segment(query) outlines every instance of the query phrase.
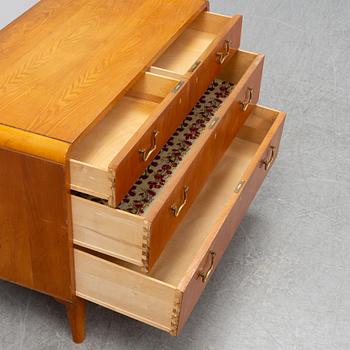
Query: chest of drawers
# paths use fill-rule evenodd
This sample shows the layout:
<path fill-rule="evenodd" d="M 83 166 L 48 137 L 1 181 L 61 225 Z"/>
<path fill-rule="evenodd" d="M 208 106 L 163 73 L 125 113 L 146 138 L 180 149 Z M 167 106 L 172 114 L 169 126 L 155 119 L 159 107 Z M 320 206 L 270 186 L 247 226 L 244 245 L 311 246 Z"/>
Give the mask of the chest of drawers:
<path fill-rule="evenodd" d="M 116 0 L 110 2 L 70 0 L 59 2 L 44 0 L 0 32 L 0 67 L 2 72 L 0 80 L 0 159 L 3 166 L 0 171 L 0 215 L 3 231 L 0 240 L 0 278 L 49 294 L 66 305 L 74 340 L 80 343 L 84 338 L 85 300 L 96 303 L 176 335 L 180 332 L 215 269 L 241 220 L 276 158 L 282 133 L 285 113 L 257 105 L 265 56 L 240 49 L 242 19 L 240 15 L 224 16 L 210 12 L 208 2 L 202 0 L 165 2 L 148 0 L 127 2 Z"/>

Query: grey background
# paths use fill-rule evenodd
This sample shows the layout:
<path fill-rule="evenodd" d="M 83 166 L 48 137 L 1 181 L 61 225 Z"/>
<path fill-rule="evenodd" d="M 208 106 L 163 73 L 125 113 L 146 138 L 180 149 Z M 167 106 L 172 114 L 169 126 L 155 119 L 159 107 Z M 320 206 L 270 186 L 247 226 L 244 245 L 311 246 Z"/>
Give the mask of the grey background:
<path fill-rule="evenodd" d="M 252 350 L 350 350 L 350 344 L 350 73 L 350 2 L 346 0 L 213 0 L 211 10 L 227 14 L 240 13 L 245 16 L 242 48 L 263 53 L 267 55 L 260 103 L 287 111 L 288 115 L 279 159 L 242 223 L 221 264 L 214 275 L 181 336 L 173 338 L 148 326 L 98 306 L 89 304 L 86 342 L 80 346 L 72 344 L 63 308 L 50 298 L 4 282 L 0 282 L 0 349 L 184 349 L 213 350 L 219 349 Z M 0 23 L 4 25 L 35 1 L 6 0 L 0 2 Z"/>

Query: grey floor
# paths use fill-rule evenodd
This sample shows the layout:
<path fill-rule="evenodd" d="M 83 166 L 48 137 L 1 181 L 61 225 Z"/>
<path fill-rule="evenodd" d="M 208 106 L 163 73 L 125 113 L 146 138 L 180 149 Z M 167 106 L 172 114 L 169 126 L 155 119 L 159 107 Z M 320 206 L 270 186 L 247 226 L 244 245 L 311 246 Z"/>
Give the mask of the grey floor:
<path fill-rule="evenodd" d="M 350 18 L 350 0 L 217 0 L 212 2 L 212 10 L 226 14 L 241 13 L 245 16 L 242 48 L 263 53 L 267 55 L 260 103 L 284 110 L 288 115 L 279 159 L 242 223 L 221 264 L 214 275 L 181 336 L 175 338 L 131 319 L 94 305 L 89 304 L 86 341 L 81 347 L 72 344 L 63 308 L 47 297 L 4 282 L 0 282 L 0 349 L 125 349 L 272 350 L 350 350 Z M 0 24 L 5 24 L 33 1 L 7 1 L 0 2 Z"/>

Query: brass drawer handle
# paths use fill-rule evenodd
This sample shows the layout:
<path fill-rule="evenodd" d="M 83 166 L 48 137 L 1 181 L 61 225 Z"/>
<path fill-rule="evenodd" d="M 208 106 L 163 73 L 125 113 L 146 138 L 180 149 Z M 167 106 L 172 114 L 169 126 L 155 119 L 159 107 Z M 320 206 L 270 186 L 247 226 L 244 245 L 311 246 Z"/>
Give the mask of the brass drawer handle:
<path fill-rule="evenodd" d="M 230 49 L 231 41 L 229 40 L 225 40 L 224 44 L 224 48 L 222 52 L 218 52 L 217 54 L 218 62 L 221 64 L 223 64 L 229 56 L 230 54 Z"/>
<path fill-rule="evenodd" d="M 142 160 L 146 162 L 157 148 L 157 142 L 156 144 L 157 138 L 158 134 L 159 136 L 159 131 L 155 130 L 154 129 L 152 136 L 152 143 L 150 148 L 148 151 L 145 149 L 140 149 L 139 152 L 141 154 Z"/>
<path fill-rule="evenodd" d="M 248 97 L 246 101 L 240 101 L 241 108 L 244 113 L 248 108 L 252 102 L 253 98 L 253 94 L 254 92 L 253 88 L 249 88 L 248 86 L 247 93 L 248 93 Z"/>
<path fill-rule="evenodd" d="M 199 273 L 199 277 L 200 277 L 203 283 L 206 283 L 208 280 L 210 276 L 213 271 L 214 267 L 214 265 L 216 254 L 214 251 L 210 251 L 210 258 L 211 260 L 209 269 L 205 272 L 203 271 Z"/>
<path fill-rule="evenodd" d="M 171 209 L 175 217 L 178 217 L 185 206 L 187 202 L 188 198 L 189 187 L 187 186 L 184 187 L 183 201 L 181 205 L 179 207 L 175 204 L 174 203 L 171 207 Z"/>
<path fill-rule="evenodd" d="M 264 169 L 267 171 L 269 170 L 272 165 L 275 158 L 275 146 L 270 146 L 271 152 L 270 156 L 268 160 L 263 160 L 262 163 L 264 165 Z"/>

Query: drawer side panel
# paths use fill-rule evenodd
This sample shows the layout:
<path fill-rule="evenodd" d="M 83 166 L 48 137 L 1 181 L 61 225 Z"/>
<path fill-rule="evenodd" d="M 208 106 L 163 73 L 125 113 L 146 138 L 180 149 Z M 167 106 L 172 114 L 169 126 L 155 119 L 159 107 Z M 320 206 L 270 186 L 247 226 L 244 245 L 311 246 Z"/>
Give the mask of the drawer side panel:
<path fill-rule="evenodd" d="M 161 200 L 151 208 L 147 215 L 152 224 L 151 229 L 152 231 L 150 253 L 150 269 L 153 266 L 178 225 L 203 187 L 208 177 L 226 150 L 229 146 L 250 113 L 253 107 L 249 106 L 247 110 L 243 112 L 240 106 L 240 101 L 245 99 L 245 95 L 248 87 L 254 88 L 255 93 L 251 102 L 253 104 L 257 103 L 259 96 L 263 64 L 264 60 L 262 56 L 258 56 L 231 94 L 224 102 L 216 114 L 218 121 L 212 129 L 206 129 L 207 135 L 202 134 L 203 139 L 194 144 L 190 154 L 185 158 L 182 167 L 178 169 L 172 180 L 163 188 L 163 193 L 167 193 L 167 198 L 162 202 Z M 178 217 L 175 217 L 170 210 L 171 206 L 181 200 L 185 186 L 189 186 L 188 198 L 185 206 Z"/>
<path fill-rule="evenodd" d="M 139 266 L 143 266 L 144 252 L 143 244 L 148 238 L 149 229 L 148 225 L 144 218 L 116 210 L 104 205 L 99 204 L 76 196 L 72 196 L 73 232 L 74 243 L 81 246 L 115 257 Z"/>
<path fill-rule="evenodd" d="M 283 129 L 283 125 L 285 114 L 280 112 L 280 117 L 277 121 L 275 127 L 271 130 L 272 138 L 268 136 L 259 149 L 251 165 L 242 179 L 246 182 L 238 197 L 234 193 L 233 196 L 232 208 L 228 209 L 228 214 L 221 220 L 219 220 L 213 234 L 209 237 L 202 250 L 202 254 L 194 261 L 199 261 L 197 268 L 194 265 L 191 270 L 192 274 L 189 279 L 184 279 L 180 288 L 184 290 L 183 302 L 181 308 L 179 326 L 177 332 L 178 334 L 184 326 L 206 285 L 199 276 L 199 272 L 207 271 L 210 265 L 210 256 L 211 252 L 215 252 L 213 271 L 215 270 L 241 221 L 267 175 L 267 171 L 261 166 L 261 162 L 269 157 L 269 152 L 270 146 L 274 146 L 278 152 L 279 145 Z"/>
<path fill-rule="evenodd" d="M 177 292 L 173 287 L 156 280 L 83 252 L 75 249 L 76 285 L 76 294 L 80 297 L 88 300 L 148 324 L 165 331 L 171 332 L 176 305 L 178 298 Z"/>

